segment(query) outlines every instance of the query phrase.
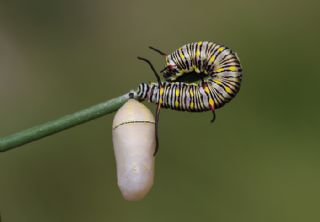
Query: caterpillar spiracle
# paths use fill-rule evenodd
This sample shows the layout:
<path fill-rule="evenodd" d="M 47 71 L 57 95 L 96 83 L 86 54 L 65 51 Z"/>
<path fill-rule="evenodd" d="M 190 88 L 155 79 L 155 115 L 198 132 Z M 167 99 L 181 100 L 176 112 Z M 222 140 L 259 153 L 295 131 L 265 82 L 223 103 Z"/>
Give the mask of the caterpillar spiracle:
<path fill-rule="evenodd" d="M 165 80 L 161 82 L 160 77 L 149 60 L 139 57 L 138 59 L 143 60 L 149 64 L 157 79 L 157 83 L 141 83 L 135 93 L 137 98 L 141 100 L 145 100 L 157 104 L 156 121 L 156 135 L 158 123 L 160 108 L 170 108 L 174 110 L 193 112 L 211 111 L 213 115 L 212 123 L 215 118 L 215 110 L 223 106 L 237 95 L 239 91 L 242 77 L 242 68 L 237 54 L 227 47 L 211 42 L 203 41 L 191 43 L 182 46 L 170 54 L 165 53 L 157 49 L 149 47 L 165 57 L 166 63 L 165 68 L 160 71 Z"/>

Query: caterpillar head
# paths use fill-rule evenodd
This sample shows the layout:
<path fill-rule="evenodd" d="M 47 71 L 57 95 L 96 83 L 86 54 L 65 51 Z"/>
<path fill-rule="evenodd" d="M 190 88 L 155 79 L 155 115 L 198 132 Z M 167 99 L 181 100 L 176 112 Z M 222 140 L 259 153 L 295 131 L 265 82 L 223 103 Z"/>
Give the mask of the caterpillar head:
<path fill-rule="evenodd" d="M 160 71 L 163 75 L 163 77 L 167 80 L 171 80 L 171 77 L 175 76 L 178 72 L 179 74 L 179 69 L 177 65 L 172 58 L 171 55 L 167 55 L 169 56 L 166 56 L 166 67 Z"/>

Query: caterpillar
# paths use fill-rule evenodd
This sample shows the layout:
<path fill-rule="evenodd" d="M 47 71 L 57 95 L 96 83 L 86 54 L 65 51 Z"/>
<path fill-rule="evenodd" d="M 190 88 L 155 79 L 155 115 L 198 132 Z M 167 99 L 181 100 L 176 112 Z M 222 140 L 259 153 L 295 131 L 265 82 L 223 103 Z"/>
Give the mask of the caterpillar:
<path fill-rule="evenodd" d="M 161 81 L 159 75 L 150 61 L 141 57 L 137 58 L 148 63 L 158 81 L 155 83 L 141 83 L 136 92 L 136 97 L 141 100 L 145 100 L 157 104 L 156 117 L 156 132 L 157 144 L 155 154 L 158 149 L 158 139 L 157 132 L 160 110 L 160 108 L 170 108 L 174 110 L 193 112 L 211 111 L 213 115 L 212 123 L 215 119 L 215 110 L 223 106 L 236 96 L 239 91 L 242 77 L 242 68 L 237 54 L 227 47 L 222 45 L 207 41 L 201 41 L 197 42 L 191 43 L 182 46 L 170 54 L 165 53 L 160 50 L 150 46 L 149 48 L 157 52 L 161 55 L 165 57 L 166 65 L 160 72 L 166 81 Z"/>

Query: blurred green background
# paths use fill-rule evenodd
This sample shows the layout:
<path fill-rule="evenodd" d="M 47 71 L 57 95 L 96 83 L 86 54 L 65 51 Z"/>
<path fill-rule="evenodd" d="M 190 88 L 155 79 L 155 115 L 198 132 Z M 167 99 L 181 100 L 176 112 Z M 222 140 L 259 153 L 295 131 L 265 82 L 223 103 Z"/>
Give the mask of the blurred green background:
<path fill-rule="evenodd" d="M 160 125 L 160 151 L 156 159 L 156 175 L 154 188 L 142 202 L 128 202 L 123 199 L 117 187 L 114 156 L 111 137 L 112 114 L 97 120 L 5 153 L 0 153 L 0 209 L 3 222 L 30 221 L 129 221 L 133 222 L 156 221 L 282 222 L 309 221 L 320 221 L 320 146 L 319 89 L 316 83 L 320 80 L 319 66 L 320 12 L 320 1 L 307 0 L 303 1 L 276 0 L 262 1 L 247 0 L 207 1 L 144 1 L 85 1 L 1 0 L 0 5 L 0 136 L 9 134 L 120 95 L 137 86 L 141 81 L 154 81 L 154 77 L 147 65 L 137 60 L 136 55 L 151 58 L 158 70 L 164 66 L 163 58 L 146 48 L 151 45 L 169 52 L 186 43 L 201 40 L 208 40 L 227 45 L 238 53 L 244 68 L 242 88 L 237 98 L 217 112 L 217 121 L 210 125 L 211 113 L 190 113 L 162 110 Z"/>

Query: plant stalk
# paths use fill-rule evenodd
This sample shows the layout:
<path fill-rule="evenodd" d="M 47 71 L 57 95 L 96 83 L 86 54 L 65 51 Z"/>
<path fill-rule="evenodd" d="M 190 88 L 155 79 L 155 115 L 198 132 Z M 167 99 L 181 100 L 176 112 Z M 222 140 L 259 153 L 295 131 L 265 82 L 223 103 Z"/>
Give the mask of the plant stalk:
<path fill-rule="evenodd" d="M 18 147 L 23 145 L 40 139 L 47 136 L 52 135 L 59 132 L 81 124 L 86 122 L 103 116 L 111 113 L 119 109 L 129 98 L 129 93 L 112 99 L 92 106 L 74 113 L 66 115 L 55 120 L 50 121 L 33 127 L 10 135 L 5 137 L 0 138 L 0 152 L 4 152 Z"/>

